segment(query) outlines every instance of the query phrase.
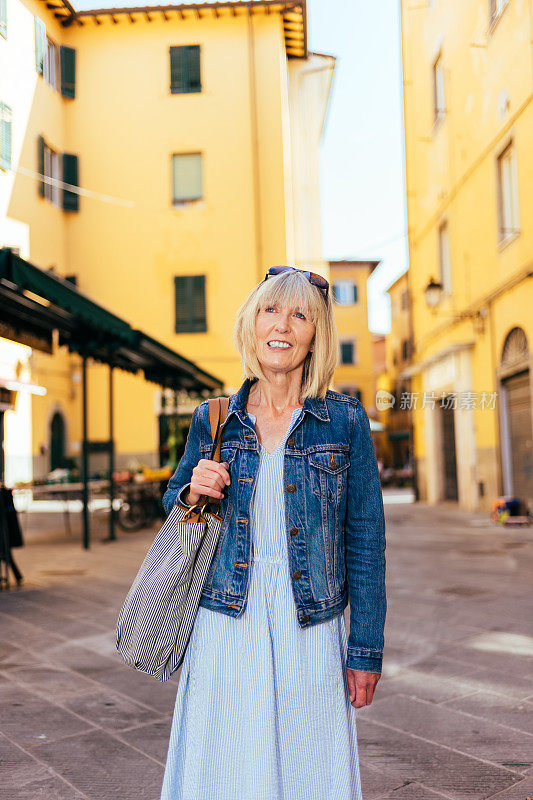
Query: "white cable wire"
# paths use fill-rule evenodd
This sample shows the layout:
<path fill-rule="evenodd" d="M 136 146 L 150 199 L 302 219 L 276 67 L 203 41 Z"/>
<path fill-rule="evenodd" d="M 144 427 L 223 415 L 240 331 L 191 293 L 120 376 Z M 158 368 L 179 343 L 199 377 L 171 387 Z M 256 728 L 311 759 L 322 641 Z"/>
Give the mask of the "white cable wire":
<path fill-rule="evenodd" d="M 72 185 L 58 179 L 47 176 L 43 176 L 42 174 L 20 166 L 15 169 L 11 168 L 7 171 L 19 173 L 38 180 L 51 185 L 66 189 L 76 194 L 105 202 L 123 206 L 130 208 L 136 205 L 135 201 L 128 200 L 96 192 L 77 186 Z"/>

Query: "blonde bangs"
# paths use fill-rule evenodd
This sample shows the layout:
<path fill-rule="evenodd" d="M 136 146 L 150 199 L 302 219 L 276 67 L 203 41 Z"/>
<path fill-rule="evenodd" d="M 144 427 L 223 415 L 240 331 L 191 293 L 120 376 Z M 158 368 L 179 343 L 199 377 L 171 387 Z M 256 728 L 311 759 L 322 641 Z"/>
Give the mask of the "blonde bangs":
<path fill-rule="evenodd" d="M 256 300 L 256 313 L 265 305 L 287 306 L 304 313 L 308 320 L 316 327 L 321 311 L 325 306 L 321 291 L 316 289 L 304 276 L 297 272 L 287 272 L 271 278 L 261 284 L 258 288 Z"/>
<path fill-rule="evenodd" d="M 301 272 L 291 271 L 272 277 L 256 286 L 238 310 L 234 328 L 234 342 L 243 362 L 243 373 L 245 378 L 256 378 L 266 380 L 261 368 L 256 352 L 255 321 L 258 313 L 263 306 L 272 305 L 291 308 L 302 312 L 315 327 L 314 350 L 305 359 L 303 369 L 301 398 L 312 397 L 324 397 L 332 379 L 334 370 L 337 363 L 338 341 L 337 329 L 334 322 L 331 289 L 326 299 L 323 291 L 312 285 Z"/>

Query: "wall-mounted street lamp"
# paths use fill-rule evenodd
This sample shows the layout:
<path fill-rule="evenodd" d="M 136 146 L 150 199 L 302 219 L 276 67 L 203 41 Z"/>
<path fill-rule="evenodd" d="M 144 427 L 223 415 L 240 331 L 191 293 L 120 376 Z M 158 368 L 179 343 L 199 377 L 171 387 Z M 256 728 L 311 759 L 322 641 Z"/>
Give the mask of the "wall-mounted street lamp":
<path fill-rule="evenodd" d="M 432 277 L 430 279 L 424 290 L 425 299 L 427 306 L 431 309 L 435 309 L 443 299 L 444 289 L 443 285 Z"/>
<path fill-rule="evenodd" d="M 483 334 L 485 330 L 485 321 L 488 314 L 488 307 L 482 307 L 476 310 L 468 311 L 457 314 L 446 314 L 446 317 L 452 321 L 459 321 L 465 319 L 472 319 L 475 334 Z M 432 277 L 430 279 L 424 290 L 424 295 L 426 304 L 433 314 L 437 314 L 437 308 L 444 296 L 444 289 L 443 285 Z"/>

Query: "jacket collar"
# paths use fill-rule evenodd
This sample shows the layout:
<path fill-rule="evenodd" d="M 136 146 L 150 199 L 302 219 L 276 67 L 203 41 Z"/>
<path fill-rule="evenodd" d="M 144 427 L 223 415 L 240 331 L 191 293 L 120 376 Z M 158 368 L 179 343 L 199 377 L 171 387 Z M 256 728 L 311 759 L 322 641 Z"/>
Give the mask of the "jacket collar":
<path fill-rule="evenodd" d="M 243 417 L 246 413 L 246 404 L 251 386 L 258 380 L 255 378 L 246 378 L 237 393 L 230 396 L 226 421 L 230 418 L 231 414 L 235 413 L 243 423 Z M 303 411 L 314 415 L 318 419 L 326 422 L 330 421 L 326 400 L 318 397 L 308 397 L 304 400 Z"/>

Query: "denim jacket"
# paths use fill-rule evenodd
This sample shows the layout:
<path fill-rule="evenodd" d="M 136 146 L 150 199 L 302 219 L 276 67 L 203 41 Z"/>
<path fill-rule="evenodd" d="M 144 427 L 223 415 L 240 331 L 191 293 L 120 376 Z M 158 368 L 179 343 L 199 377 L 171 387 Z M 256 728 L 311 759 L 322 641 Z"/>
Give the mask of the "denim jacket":
<path fill-rule="evenodd" d="M 329 390 L 324 398 L 305 398 L 302 410 L 287 438 L 284 451 L 284 478 L 287 548 L 296 616 L 300 627 L 305 628 L 341 614 L 350 601 L 350 623 L 346 667 L 359 670 L 381 672 L 386 608 L 385 579 L 385 526 L 382 496 L 368 418 L 362 404 L 355 398 Z M 238 618 L 245 612 L 251 570 L 253 566 L 253 547 L 250 527 L 251 507 L 259 463 L 259 444 L 255 428 L 245 408 L 252 380 L 246 379 L 237 394 L 231 396 L 222 436 L 221 460 L 228 462 L 231 482 L 220 501 L 220 510 L 223 520 L 219 541 L 200 599 L 200 606 Z M 201 458 L 210 458 L 212 444 L 209 426 L 208 401 L 203 401 L 194 412 L 184 454 L 168 485 L 163 500 L 167 514 L 177 501 L 184 505 L 193 469 Z"/>

